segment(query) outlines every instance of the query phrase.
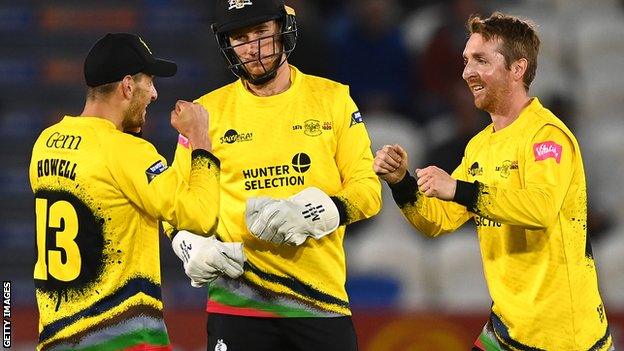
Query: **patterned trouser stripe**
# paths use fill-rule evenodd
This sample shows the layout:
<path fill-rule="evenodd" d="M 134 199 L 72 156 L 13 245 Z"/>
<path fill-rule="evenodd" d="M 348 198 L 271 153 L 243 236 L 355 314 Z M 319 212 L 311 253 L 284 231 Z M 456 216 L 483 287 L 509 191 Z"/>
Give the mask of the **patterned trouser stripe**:
<path fill-rule="evenodd" d="M 478 338 L 475 342 L 475 346 L 484 351 L 501 351 L 503 350 L 498 342 L 493 330 L 492 330 L 491 326 L 488 321 L 483 328 L 481 333 Z"/>

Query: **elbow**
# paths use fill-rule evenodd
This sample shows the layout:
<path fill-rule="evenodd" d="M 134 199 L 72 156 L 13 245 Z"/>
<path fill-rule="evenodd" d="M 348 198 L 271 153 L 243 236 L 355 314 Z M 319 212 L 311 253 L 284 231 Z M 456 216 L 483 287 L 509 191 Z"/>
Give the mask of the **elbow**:
<path fill-rule="evenodd" d="M 380 212 L 383 205 L 381 184 L 377 178 L 376 178 L 378 185 L 375 189 L 375 190 L 372 194 L 372 202 L 371 200 L 373 212 L 371 215 L 372 217 Z"/>
<path fill-rule="evenodd" d="M 215 206 L 211 208 L 206 208 L 201 212 L 202 214 L 198 222 L 198 225 L 202 233 L 195 233 L 203 236 L 208 236 L 212 235 L 216 232 L 219 221 L 218 210 L 215 210 Z"/>
<path fill-rule="evenodd" d="M 541 229 L 546 229 L 551 227 L 555 225 L 559 219 L 560 207 L 555 204 L 551 196 L 545 196 L 543 206 L 537 208 L 536 218 L 537 226 Z"/>
<path fill-rule="evenodd" d="M 365 206 L 361 206 L 360 210 L 364 218 L 368 219 L 376 215 L 381 211 L 382 205 L 381 186 L 375 191 L 370 191 L 368 195 L 365 199 Z"/>
<path fill-rule="evenodd" d="M 198 234 L 205 237 L 213 235 L 216 233 L 218 224 L 218 218 L 214 217 L 202 224 L 202 232 L 200 233 L 196 233 Z"/>
<path fill-rule="evenodd" d="M 204 204 L 198 206 L 196 211 L 183 222 L 187 228 L 177 228 L 190 231 L 198 235 L 206 237 L 213 235 L 216 231 L 219 222 L 218 213 L 219 213 L 217 204 L 212 205 Z"/>
<path fill-rule="evenodd" d="M 558 213 L 554 211 L 547 211 L 538 219 L 537 223 L 539 229 L 546 229 L 552 227 L 557 223 L 558 219 Z"/>
<path fill-rule="evenodd" d="M 383 203 L 382 198 L 380 193 L 376 193 L 373 197 L 373 198 L 371 202 L 371 212 L 369 216 L 370 217 L 377 215 L 380 211 L 382 207 Z"/>

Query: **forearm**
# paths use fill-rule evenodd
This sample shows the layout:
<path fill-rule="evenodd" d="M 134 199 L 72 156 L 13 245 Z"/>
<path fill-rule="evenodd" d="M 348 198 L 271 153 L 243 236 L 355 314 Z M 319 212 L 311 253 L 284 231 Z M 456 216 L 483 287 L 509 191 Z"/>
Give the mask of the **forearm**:
<path fill-rule="evenodd" d="M 369 218 L 377 214 L 381 207 L 381 185 L 376 177 L 352 182 L 346 186 L 337 193 L 332 195 L 331 198 L 338 209 L 340 216 L 340 225 L 347 225 L 363 219 Z"/>
<path fill-rule="evenodd" d="M 512 189 L 490 186 L 479 182 L 471 183 L 458 181 L 455 201 L 465 206 L 471 211 L 481 216 L 507 224 L 536 229 L 547 228 L 555 223 L 560 208 L 556 203 L 552 194 L 554 190 L 547 187 L 528 189 Z"/>
<path fill-rule="evenodd" d="M 425 235 L 434 237 L 440 234 L 451 232 L 458 228 L 471 217 L 465 207 L 455 203 L 427 197 L 419 191 L 416 179 L 408 173 L 401 181 L 395 184 L 390 185 L 393 197 L 405 217 L 411 224 Z"/>
<path fill-rule="evenodd" d="M 171 226 L 162 225 L 169 236 L 173 230 L 187 230 L 202 235 L 208 234 L 214 231 L 218 222 L 219 202 L 219 160 L 211 154 L 203 150 L 193 150 L 192 155 L 190 173 L 188 177 L 188 183 L 183 181 L 176 191 L 175 199 L 170 209 L 164 218 Z"/>

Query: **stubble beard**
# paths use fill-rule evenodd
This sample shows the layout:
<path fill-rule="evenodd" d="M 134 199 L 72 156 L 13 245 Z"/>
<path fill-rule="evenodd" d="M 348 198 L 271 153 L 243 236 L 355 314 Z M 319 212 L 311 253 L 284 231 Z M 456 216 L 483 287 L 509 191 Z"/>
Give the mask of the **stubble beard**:
<path fill-rule="evenodd" d="M 145 122 L 143 112 L 146 107 L 141 102 L 142 98 L 144 98 L 144 95 L 141 91 L 139 94 L 135 95 L 131 101 L 129 106 L 127 110 L 125 111 L 123 120 L 122 127 L 124 131 L 133 131 L 137 129 L 141 129 Z"/>
<path fill-rule="evenodd" d="M 487 92 L 480 102 L 475 100 L 476 107 L 482 110 L 491 114 L 496 113 L 499 108 L 501 108 L 506 96 L 509 96 L 510 91 L 508 87 L 503 84 L 498 85 L 500 86 L 493 87 L 490 85 Z"/>

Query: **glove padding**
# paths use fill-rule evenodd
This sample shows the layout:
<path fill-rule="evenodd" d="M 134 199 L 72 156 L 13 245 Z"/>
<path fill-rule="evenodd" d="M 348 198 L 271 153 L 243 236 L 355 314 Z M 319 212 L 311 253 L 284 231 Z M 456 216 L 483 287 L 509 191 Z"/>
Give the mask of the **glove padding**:
<path fill-rule="evenodd" d="M 301 245 L 310 236 L 317 240 L 336 230 L 339 225 L 339 212 L 331 198 L 321 190 L 315 187 L 309 187 L 289 198 L 281 200 L 272 199 L 267 197 L 251 198 L 247 200 L 246 215 L 246 220 L 248 228 L 252 234 L 260 239 L 277 244 Z"/>
<path fill-rule="evenodd" d="M 191 285 L 194 287 L 201 287 L 214 280 L 220 275 L 224 274 L 232 278 L 236 278 L 243 274 L 243 266 L 246 259 L 243 249 L 243 244 L 239 242 L 221 242 L 213 236 L 207 237 L 199 236 L 187 231 L 179 231 L 175 236 L 172 242 L 173 249 L 176 254 L 183 262 L 186 275 L 191 279 Z"/>

